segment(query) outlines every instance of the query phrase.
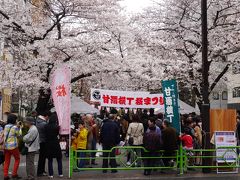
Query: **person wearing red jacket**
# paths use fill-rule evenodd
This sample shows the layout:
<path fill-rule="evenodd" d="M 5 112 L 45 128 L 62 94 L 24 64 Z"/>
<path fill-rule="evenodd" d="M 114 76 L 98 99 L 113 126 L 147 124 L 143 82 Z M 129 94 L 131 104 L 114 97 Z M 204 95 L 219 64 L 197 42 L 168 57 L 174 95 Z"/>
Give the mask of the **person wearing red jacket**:
<path fill-rule="evenodd" d="M 185 128 L 183 133 L 184 134 L 180 135 L 180 140 L 181 140 L 183 145 L 183 149 L 187 150 L 187 154 L 189 157 L 188 165 L 189 163 L 189 165 L 193 165 L 194 163 L 194 159 L 190 157 L 194 155 L 193 152 L 190 151 L 193 149 L 193 139 L 191 135 L 189 135 L 188 131 L 190 130 L 187 128 Z M 191 168 L 188 169 L 191 170 Z"/>
<path fill-rule="evenodd" d="M 188 129 L 184 129 L 184 132 L 181 136 L 180 134 L 180 139 L 182 142 L 184 150 L 185 149 L 189 150 L 193 149 L 193 139 L 191 135 L 187 134 Z"/>

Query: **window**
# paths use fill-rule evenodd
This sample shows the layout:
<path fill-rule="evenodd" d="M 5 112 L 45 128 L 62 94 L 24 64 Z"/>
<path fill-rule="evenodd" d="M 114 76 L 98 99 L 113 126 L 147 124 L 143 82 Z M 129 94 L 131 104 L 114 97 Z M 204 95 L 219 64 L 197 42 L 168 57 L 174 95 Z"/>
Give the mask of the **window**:
<path fill-rule="evenodd" d="M 222 100 L 227 100 L 228 99 L 228 95 L 227 91 L 223 91 L 222 94 Z"/>
<path fill-rule="evenodd" d="M 233 98 L 240 97 L 240 87 L 236 87 L 234 88 L 233 89 Z"/>
<path fill-rule="evenodd" d="M 213 95 L 213 100 L 219 100 L 219 93 L 217 92 L 213 92 L 212 97 Z"/>

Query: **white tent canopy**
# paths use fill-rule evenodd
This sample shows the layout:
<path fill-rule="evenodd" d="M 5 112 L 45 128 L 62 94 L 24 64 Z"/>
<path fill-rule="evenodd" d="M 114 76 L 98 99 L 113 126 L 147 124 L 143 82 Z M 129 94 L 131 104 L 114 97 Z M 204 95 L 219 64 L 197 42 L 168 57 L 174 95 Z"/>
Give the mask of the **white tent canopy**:
<path fill-rule="evenodd" d="M 194 112 L 198 114 L 200 112 L 196 112 L 196 109 L 195 108 L 180 100 L 179 99 L 180 113 L 181 114 L 188 114 Z M 155 114 L 162 113 L 166 112 L 163 110 L 165 109 L 160 109 L 156 108 L 155 110 Z"/>
<path fill-rule="evenodd" d="M 75 96 L 72 96 L 71 101 L 71 113 L 87 114 L 93 114 L 95 113 L 99 115 L 100 114 L 99 110 L 93 107 L 89 104 L 80 98 Z"/>
<path fill-rule="evenodd" d="M 200 114 L 200 110 L 198 104 L 196 102 L 195 109 L 196 114 Z"/>

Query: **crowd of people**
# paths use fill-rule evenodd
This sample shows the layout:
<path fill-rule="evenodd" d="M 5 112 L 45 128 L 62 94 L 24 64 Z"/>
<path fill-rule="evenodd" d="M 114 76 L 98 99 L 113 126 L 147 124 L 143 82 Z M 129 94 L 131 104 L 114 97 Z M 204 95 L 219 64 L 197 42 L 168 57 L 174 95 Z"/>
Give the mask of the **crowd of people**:
<path fill-rule="evenodd" d="M 108 166 L 110 165 L 112 169 L 111 172 L 116 174 L 118 165 L 115 157 L 117 153 L 115 147 L 124 145 L 132 147 L 133 151 L 129 151 L 126 156 L 126 164 L 129 166 L 141 167 L 170 166 L 174 166 L 174 160 L 171 158 L 160 158 L 161 156 L 170 157 L 174 157 L 181 141 L 184 149 L 188 150 L 201 148 L 202 144 L 201 118 L 194 114 L 182 115 L 181 118 L 181 126 L 182 132 L 177 132 L 175 128 L 173 128 L 168 120 L 165 120 L 163 114 L 154 115 L 153 113 L 148 114 L 147 111 L 121 114 L 113 108 L 107 116 L 106 114 L 94 118 L 94 116 L 89 114 L 87 115 L 74 115 L 72 131 L 71 135 L 72 137 L 71 145 L 74 150 L 81 150 L 76 156 L 81 159 L 76 162 L 77 165 L 76 172 L 78 168 L 91 167 L 98 164 L 95 162 L 96 157 L 96 153 L 85 153 L 84 150 L 96 150 L 96 144 L 99 143 L 104 151 L 103 152 L 103 161 L 102 163 L 103 173 L 107 173 Z M 189 162 L 197 165 L 201 164 L 201 158 L 197 158 Z M 147 167 L 144 172 L 145 176 L 151 174 L 151 169 Z M 143 149 L 138 147 L 144 147 L 147 151 L 143 151 Z M 135 159 L 137 157 L 147 157 L 142 159 L 141 158 Z M 88 156 L 89 161 L 86 160 L 85 156 Z M 160 150 L 164 150 L 163 152 L 161 155 Z M 152 157 L 160 157 L 158 158 L 150 158 Z"/>
<path fill-rule="evenodd" d="M 19 165 L 21 161 L 21 154 L 26 156 L 26 180 L 34 180 L 37 174 L 38 177 L 44 176 L 48 176 L 52 179 L 54 174 L 53 167 L 53 159 L 56 158 L 58 165 L 58 173 L 59 177 L 63 177 L 62 158 L 62 153 L 59 141 L 59 132 L 60 128 L 58 125 L 58 119 L 56 113 L 45 112 L 40 115 L 36 117 L 36 113 L 33 113 L 31 117 L 26 117 L 23 121 L 19 121 L 17 116 L 13 114 L 8 114 L 7 121 L 6 123 L 2 122 L 0 124 L 0 164 L 3 164 L 4 180 L 15 179 L 22 179 L 18 173 Z M 14 159 L 14 164 L 12 172 L 12 176 L 10 179 L 9 173 L 9 169 L 11 158 L 12 156 Z M 37 168 L 37 172 L 35 175 L 35 156 L 39 151 L 39 155 Z M 46 160 L 48 160 L 48 174 L 45 168 Z"/>
<path fill-rule="evenodd" d="M 98 126 L 92 115 L 88 114 L 89 115 L 84 115 L 80 116 L 76 114 L 75 113 L 72 117 L 74 124 L 74 126 L 71 131 L 71 147 L 75 150 L 96 150 L 97 143 L 99 135 L 97 132 L 98 132 Z M 95 161 L 95 159 L 96 153 L 91 153 L 90 156 L 92 157 L 91 162 L 88 162 L 88 164 L 93 165 L 97 165 Z M 85 160 L 81 160 L 80 162 L 79 160 L 78 166 L 79 168 L 83 168 L 87 162 Z M 79 157 L 84 158 L 86 155 L 87 154 L 83 152 L 81 152 L 77 154 Z"/>

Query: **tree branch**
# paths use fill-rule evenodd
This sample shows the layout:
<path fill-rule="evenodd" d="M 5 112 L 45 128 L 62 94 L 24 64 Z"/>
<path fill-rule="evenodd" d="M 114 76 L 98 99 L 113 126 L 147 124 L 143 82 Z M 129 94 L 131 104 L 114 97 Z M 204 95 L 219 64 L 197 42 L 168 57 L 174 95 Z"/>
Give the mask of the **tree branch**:
<path fill-rule="evenodd" d="M 201 93 L 200 92 L 196 86 L 197 85 L 193 85 L 193 90 L 196 96 L 199 98 L 201 97 Z"/>
<path fill-rule="evenodd" d="M 179 24 L 181 24 L 184 17 L 186 13 L 186 8 L 188 7 L 184 7 L 183 12 L 179 21 Z"/>
<path fill-rule="evenodd" d="M 26 32 L 22 27 L 22 26 L 15 22 L 11 22 L 11 24 L 15 26 L 16 30 L 16 31 L 20 32 L 24 34 L 29 38 L 28 42 L 33 45 L 34 41 L 39 40 L 44 40 L 51 31 L 57 26 L 58 30 L 59 30 L 60 26 L 60 21 L 61 21 L 64 16 L 65 18 L 65 11 L 62 12 L 55 15 L 57 19 L 51 27 L 50 26 L 43 35 L 39 37 L 39 36 L 32 37 L 26 33 Z M 10 17 L 5 13 L 1 10 L 0 9 L 0 13 L 5 19 L 10 20 Z M 58 35 L 61 37 L 59 34 Z M 60 34 L 60 31 L 59 32 Z"/>
<path fill-rule="evenodd" d="M 210 87 L 209 95 L 211 93 L 217 84 L 220 80 L 225 74 L 228 70 L 230 66 L 230 64 L 227 64 L 220 74 L 219 74 Z M 225 56 L 224 58 L 226 58 Z"/>
<path fill-rule="evenodd" d="M 217 11 L 215 18 L 213 22 L 213 26 L 216 27 L 219 16 L 220 11 Z"/>
<path fill-rule="evenodd" d="M 92 73 L 89 73 L 85 74 L 81 74 L 71 79 L 71 83 L 73 83 L 81 79 L 92 76 Z"/>
<path fill-rule="evenodd" d="M 188 39 L 189 40 L 183 40 L 185 41 L 191 44 L 192 44 L 198 48 L 202 47 L 200 46 L 202 45 L 192 40 Z"/>
<path fill-rule="evenodd" d="M 15 22 L 11 22 L 16 28 L 18 31 L 26 34 L 25 30 L 17 23 Z M 10 17 L 1 10 L 0 9 L 0 13 L 5 19 L 10 20 Z M 29 37 L 30 37 L 30 36 L 29 35 Z"/>
<path fill-rule="evenodd" d="M 117 38 L 119 49 L 121 57 L 122 58 L 124 58 L 123 52 L 121 44 L 121 35 L 120 32 Z"/>

